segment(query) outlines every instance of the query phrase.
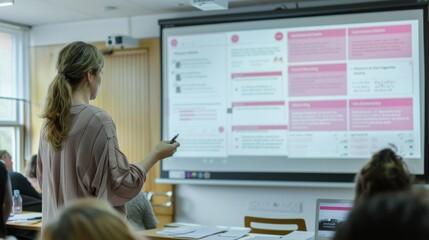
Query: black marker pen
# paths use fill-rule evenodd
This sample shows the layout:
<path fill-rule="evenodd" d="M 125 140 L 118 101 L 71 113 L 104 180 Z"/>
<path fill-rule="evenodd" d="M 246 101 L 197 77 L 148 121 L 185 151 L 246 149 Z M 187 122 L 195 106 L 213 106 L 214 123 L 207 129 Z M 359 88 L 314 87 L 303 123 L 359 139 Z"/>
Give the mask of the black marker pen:
<path fill-rule="evenodd" d="M 179 135 L 180 134 L 176 134 L 170 141 L 170 142 L 168 143 L 173 144 Z"/>

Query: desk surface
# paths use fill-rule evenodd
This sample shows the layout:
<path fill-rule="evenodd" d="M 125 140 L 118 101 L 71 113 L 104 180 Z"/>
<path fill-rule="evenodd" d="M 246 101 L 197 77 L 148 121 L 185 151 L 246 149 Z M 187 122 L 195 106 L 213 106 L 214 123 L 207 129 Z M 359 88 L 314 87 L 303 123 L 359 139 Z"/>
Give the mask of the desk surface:
<path fill-rule="evenodd" d="M 172 239 L 185 240 L 191 240 L 188 238 L 180 238 L 168 235 L 164 235 L 158 234 L 156 233 L 164 228 L 156 228 L 158 229 L 145 230 L 138 232 L 138 235 L 144 240 L 167 240 Z M 250 240 L 253 238 L 258 236 L 267 237 L 271 236 L 272 237 L 280 237 L 276 235 L 257 234 L 251 233 L 248 234 L 248 235 L 241 238 L 239 239 L 246 240 Z"/>
<path fill-rule="evenodd" d="M 167 240 L 171 239 L 186 240 L 190 240 L 190 238 L 183 238 L 167 235 L 165 235 L 157 234 L 157 231 L 159 231 L 163 229 L 164 228 L 156 228 L 158 229 L 145 230 L 138 232 L 138 235 L 144 240 Z M 249 239 L 249 236 L 245 237 L 239 239 Z M 252 235 L 263 235 L 261 234 L 249 234 Z"/>
<path fill-rule="evenodd" d="M 163 235 L 158 234 L 155 232 L 162 230 L 162 228 L 155 228 L 157 229 L 145 230 L 141 231 L 137 234 L 143 238 L 141 239 L 150 240 L 154 240 L 177 239 L 179 238 L 174 238 L 173 236 Z"/>
<path fill-rule="evenodd" d="M 36 223 L 24 222 L 9 222 L 9 220 L 6 224 L 6 228 L 11 228 L 18 229 L 29 230 L 40 231 L 42 226 L 42 221 L 34 222 Z M 25 213 L 33 213 L 31 212 L 22 212 Z"/>

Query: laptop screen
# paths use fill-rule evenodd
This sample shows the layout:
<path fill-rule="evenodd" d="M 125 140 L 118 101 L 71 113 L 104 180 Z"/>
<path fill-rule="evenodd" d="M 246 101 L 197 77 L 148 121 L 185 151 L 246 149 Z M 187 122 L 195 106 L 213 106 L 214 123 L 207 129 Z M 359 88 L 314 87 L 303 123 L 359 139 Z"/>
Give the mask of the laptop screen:
<path fill-rule="evenodd" d="M 353 201 L 345 199 L 317 199 L 316 211 L 315 236 L 315 240 L 330 240 L 334 237 L 337 225 L 346 220 L 349 213 L 353 207 Z"/>

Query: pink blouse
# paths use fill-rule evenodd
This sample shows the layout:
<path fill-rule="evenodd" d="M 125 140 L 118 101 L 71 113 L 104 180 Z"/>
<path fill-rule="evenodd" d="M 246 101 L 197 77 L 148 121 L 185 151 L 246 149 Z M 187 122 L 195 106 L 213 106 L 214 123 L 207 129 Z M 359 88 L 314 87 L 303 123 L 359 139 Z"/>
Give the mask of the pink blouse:
<path fill-rule="evenodd" d="M 103 110 L 91 105 L 76 105 L 71 108 L 72 124 L 68 137 L 63 143 L 62 151 L 54 151 L 44 137 L 45 132 L 42 127 L 38 155 L 38 178 L 42 191 L 43 199 L 42 210 L 44 223 L 48 222 L 58 215 L 59 209 L 70 201 L 78 198 L 91 197 L 91 196 L 106 200 L 122 213 L 126 214 L 125 203 L 136 196 L 141 190 L 146 177 L 145 170 L 129 163 L 126 156 L 120 150 L 117 138 L 115 124 L 109 115 Z"/>

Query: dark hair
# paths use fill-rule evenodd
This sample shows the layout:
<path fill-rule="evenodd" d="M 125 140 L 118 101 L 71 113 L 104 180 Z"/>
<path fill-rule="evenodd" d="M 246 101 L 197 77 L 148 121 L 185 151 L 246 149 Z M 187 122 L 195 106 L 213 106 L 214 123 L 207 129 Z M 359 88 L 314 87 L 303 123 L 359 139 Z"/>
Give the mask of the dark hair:
<path fill-rule="evenodd" d="M 5 192 L 7 189 L 6 187 L 8 183 L 8 172 L 5 165 L 2 163 L 0 163 L 0 238 L 5 238 L 6 234 L 6 231 L 5 222 L 3 218 L 3 209 L 5 194 L 6 196 Z"/>
<path fill-rule="evenodd" d="M 375 196 L 367 201 L 363 202 L 352 210 L 347 220 L 339 225 L 335 235 L 334 240 L 381 240 L 385 239 L 392 240 L 402 240 L 406 239 L 419 240 L 429 240 L 429 209 L 428 194 L 427 190 L 422 188 L 414 191 L 407 191 L 386 193 Z"/>
<path fill-rule="evenodd" d="M 411 188 L 414 181 L 414 176 L 410 174 L 406 165 L 402 160 L 402 158 L 396 154 L 391 148 L 385 148 L 374 154 L 368 163 L 364 166 L 356 177 L 355 204 L 357 204 L 377 194 L 385 192 L 408 190 Z"/>
<path fill-rule="evenodd" d="M 26 169 L 25 172 L 26 176 L 32 178 L 37 178 L 37 154 L 33 155 L 27 163 Z"/>
<path fill-rule="evenodd" d="M 2 158 L 4 154 L 6 154 L 10 155 L 7 150 L 0 150 L 0 160 Z"/>

